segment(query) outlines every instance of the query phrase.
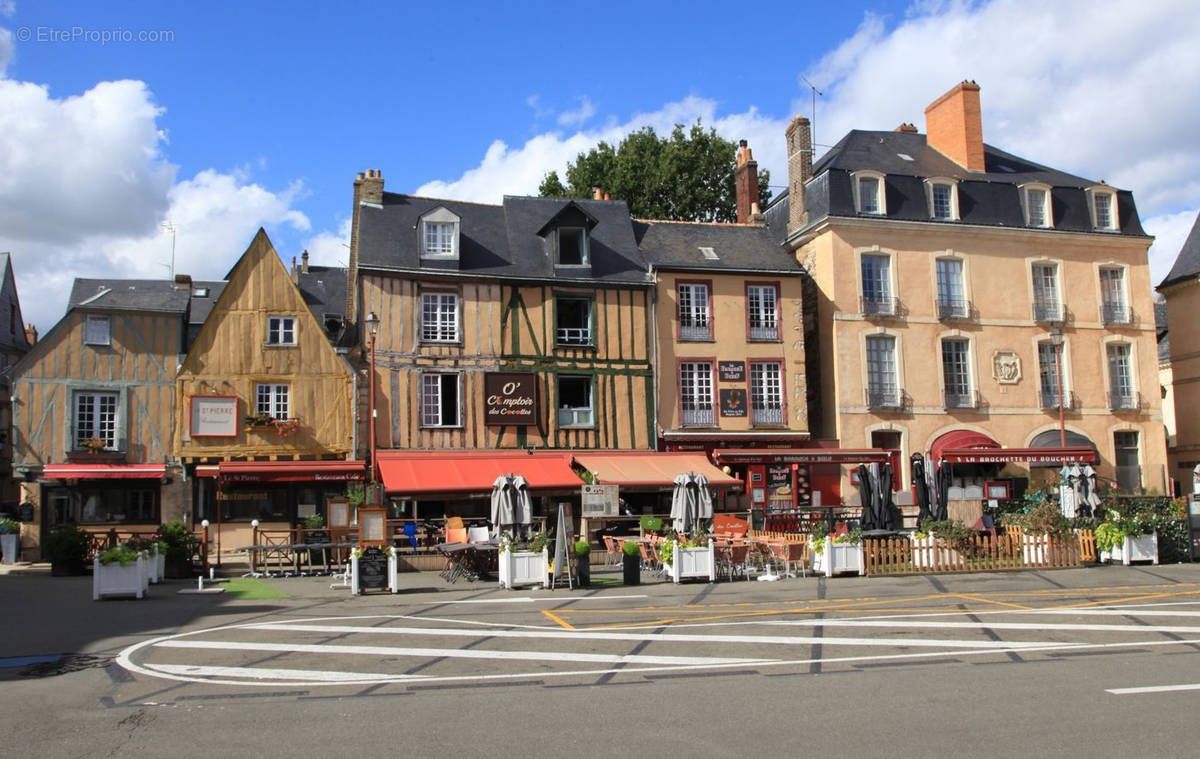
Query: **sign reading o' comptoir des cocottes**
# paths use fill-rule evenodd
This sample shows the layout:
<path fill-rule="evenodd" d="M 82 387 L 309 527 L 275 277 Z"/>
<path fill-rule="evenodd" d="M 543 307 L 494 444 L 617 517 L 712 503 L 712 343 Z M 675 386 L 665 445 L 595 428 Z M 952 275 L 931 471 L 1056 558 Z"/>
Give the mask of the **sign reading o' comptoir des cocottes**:
<path fill-rule="evenodd" d="M 529 373 L 486 373 L 485 378 L 485 395 L 484 404 L 485 424 L 490 425 L 536 425 L 537 415 L 537 396 L 536 375 Z"/>

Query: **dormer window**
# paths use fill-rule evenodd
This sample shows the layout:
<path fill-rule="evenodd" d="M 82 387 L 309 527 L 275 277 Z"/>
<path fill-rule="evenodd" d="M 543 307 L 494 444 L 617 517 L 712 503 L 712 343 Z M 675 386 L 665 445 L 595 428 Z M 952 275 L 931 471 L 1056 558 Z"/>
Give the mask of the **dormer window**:
<path fill-rule="evenodd" d="M 557 231 L 557 241 L 556 266 L 582 266 L 588 264 L 587 229 L 580 227 L 559 227 Z"/>
<path fill-rule="evenodd" d="M 458 216 L 445 208 L 438 208 L 422 217 L 420 224 L 421 257 L 427 259 L 457 259 L 459 255 L 459 238 L 460 220 Z"/>
<path fill-rule="evenodd" d="M 1091 199 L 1091 206 L 1093 226 L 1096 230 L 1107 231 L 1116 231 L 1119 227 L 1118 223 L 1116 201 L 1114 192 L 1105 188 L 1092 188 L 1089 192 Z"/>
<path fill-rule="evenodd" d="M 1024 185 L 1021 190 L 1026 223 L 1029 227 L 1048 228 L 1053 226 L 1051 207 L 1050 187 L 1043 185 Z"/>
<path fill-rule="evenodd" d="M 886 215 L 885 195 L 884 191 L 885 185 L 883 175 L 876 172 L 858 172 L 853 174 L 856 211 L 861 214 L 880 215 Z"/>
<path fill-rule="evenodd" d="M 930 179 L 926 181 L 928 205 L 929 203 L 930 218 L 937 220 L 950 221 L 958 219 L 957 187 L 953 180 L 945 179 Z"/>

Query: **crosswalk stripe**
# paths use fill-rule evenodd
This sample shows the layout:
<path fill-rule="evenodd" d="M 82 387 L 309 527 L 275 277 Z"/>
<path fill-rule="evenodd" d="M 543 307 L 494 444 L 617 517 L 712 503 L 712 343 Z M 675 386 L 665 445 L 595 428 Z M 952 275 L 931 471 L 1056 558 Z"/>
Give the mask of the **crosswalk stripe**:
<path fill-rule="evenodd" d="M 757 623 L 767 626 L 842 627 L 961 629 L 1024 630 L 1092 631 L 1103 632 L 1136 632 L 1140 634 L 1150 632 L 1193 634 L 1200 633 L 1200 627 L 1178 626 L 1115 625 L 1066 623 L 974 622 L 961 622 L 889 620 L 826 619 L 822 620 L 771 620 Z"/>
<path fill-rule="evenodd" d="M 382 681 L 409 682 L 424 680 L 429 677 L 418 675 L 369 673 L 357 672 L 309 670 L 275 668 L 210 666 L 167 664 L 145 664 L 146 668 L 164 673 L 202 677 L 246 678 L 256 680 L 274 679 L 281 680 L 303 680 L 350 684 L 361 683 L 373 683 Z"/>
<path fill-rule="evenodd" d="M 1106 692 L 1116 695 L 1135 695 L 1151 693 L 1170 692 L 1187 691 L 1200 690 L 1200 683 L 1186 684 L 1155 686 L 1107 689 Z"/>

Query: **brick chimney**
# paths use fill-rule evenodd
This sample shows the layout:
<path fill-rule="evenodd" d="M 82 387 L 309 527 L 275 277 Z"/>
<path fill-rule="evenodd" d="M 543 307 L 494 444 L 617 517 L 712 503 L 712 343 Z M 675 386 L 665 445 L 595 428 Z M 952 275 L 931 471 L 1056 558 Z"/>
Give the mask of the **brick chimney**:
<path fill-rule="evenodd" d="M 604 199 L 604 194 L 602 188 L 598 186 L 593 188 L 593 200 L 599 201 Z"/>
<path fill-rule="evenodd" d="M 301 266 L 300 271 L 304 274 L 309 274 L 309 254 L 306 249 L 302 251 L 301 260 Z"/>
<path fill-rule="evenodd" d="M 739 146 L 736 156 L 736 164 L 734 173 L 736 194 L 736 203 L 737 223 L 742 224 L 759 223 L 763 220 L 758 208 L 760 200 L 757 169 L 757 162 L 753 159 L 752 152 L 748 146 L 748 142 L 744 139 L 739 141 Z"/>
<path fill-rule="evenodd" d="M 382 205 L 384 182 L 380 169 L 369 169 L 364 172 L 358 173 L 354 182 L 350 247 L 347 277 L 347 288 L 345 314 L 345 323 L 358 325 L 357 305 L 359 244 L 359 225 L 361 204 L 366 203 Z"/>
<path fill-rule="evenodd" d="M 38 329 L 31 323 L 25 325 L 25 332 L 27 343 L 32 346 L 36 343 L 39 337 Z"/>
<path fill-rule="evenodd" d="M 963 81 L 925 108 L 927 144 L 945 155 L 968 171 L 985 171 L 979 86 L 974 81 Z"/>
<path fill-rule="evenodd" d="M 797 115 L 789 124 L 786 130 L 786 134 L 789 186 L 789 215 L 787 232 L 790 234 L 807 225 L 808 217 L 805 205 L 805 182 L 812 178 L 812 165 L 813 149 L 811 141 L 811 127 L 809 119 Z"/>
<path fill-rule="evenodd" d="M 895 132 L 906 133 L 917 133 L 918 131 L 914 124 L 909 123 L 902 123 L 894 129 Z"/>
<path fill-rule="evenodd" d="M 175 274 L 173 287 L 177 290 L 186 290 L 190 291 L 192 287 L 193 281 L 191 276 L 187 274 Z"/>

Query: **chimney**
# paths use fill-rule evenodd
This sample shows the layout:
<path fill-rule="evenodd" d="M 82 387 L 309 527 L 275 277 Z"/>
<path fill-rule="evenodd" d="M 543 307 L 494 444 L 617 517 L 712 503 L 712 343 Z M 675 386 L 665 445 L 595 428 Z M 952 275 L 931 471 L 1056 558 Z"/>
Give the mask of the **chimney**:
<path fill-rule="evenodd" d="M 349 258 L 347 272 L 346 304 L 344 317 L 347 324 L 358 324 L 357 304 L 358 270 L 359 251 L 358 246 L 360 214 L 362 203 L 372 203 L 381 206 L 384 183 L 381 171 L 377 169 L 369 169 L 356 175 L 353 190 L 352 221 Z"/>
<path fill-rule="evenodd" d="M 755 223 L 761 220 L 761 213 L 755 216 L 759 201 L 759 192 L 757 168 L 757 162 L 753 159 L 752 152 L 748 145 L 747 140 L 739 140 L 739 146 L 735 160 L 736 164 L 734 174 L 736 194 L 736 203 L 737 223 L 744 224 Z"/>
<path fill-rule="evenodd" d="M 25 332 L 27 343 L 32 346 L 37 342 L 39 336 L 38 329 L 31 323 L 25 325 Z"/>
<path fill-rule="evenodd" d="M 297 265 L 296 258 L 294 255 L 291 260 L 291 264 L 289 272 L 293 283 L 298 283 Z"/>
<path fill-rule="evenodd" d="M 606 192 L 603 195 L 603 200 L 606 201 L 611 201 L 611 197 L 610 193 Z"/>
<path fill-rule="evenodd" d="M 909 123 L 902 123 L 894 129 L 895 132 L 906 133 L 917 133 L 918 131 L 914 124 Z"/>
<path fill-rule="evenodd" d="M 597 186 L 593 188 L 593 200 L 599 201 L 603 199 L 603 192 L 601 187 Z"/>
<path fill-rule="evenodd" d="M 974 81 L 963 81 L 931 104 L 925 109 L 927 144 L 969 171 L 985 171 L 979 86 Z"/>
<path fill-rule="evenodd" d="M 305 274 L 309 274 L 309 254 L 306 249 L 302 251 L 301 260 L 301 273 Z"/>
<path fill-rule="evenodd" d="M 190 291 L 192 287 L 193 281 L 191 276 L 187 274 L 176 274 L 174 280 L 174 288 L 178 290 L 186 290 Z"/>
<path fill-rule="evenodd" d="M 365 203 L 382 204 L 382 198 L 384 182 L 380 169 L 369 169 L 364 173 L 359 173 L 355 183 L 357 189 L 361 189 L 358 200 Z"/>
<path fill-rule="evenodd" d="M 811 142 L 811 127 L 809 119 L 797 115 L 789 124 L 786 130 L 786 137 L 788 161 L 789 193 L 789 216 L 787 230 L 789 235 L 807 225 L 808 216 L 805 204 L 805 182 L 812 178 L 812 166 L 813 148 Z"/>

